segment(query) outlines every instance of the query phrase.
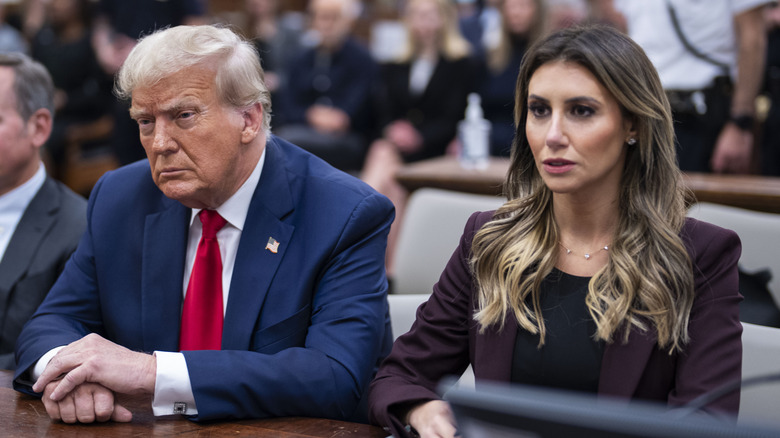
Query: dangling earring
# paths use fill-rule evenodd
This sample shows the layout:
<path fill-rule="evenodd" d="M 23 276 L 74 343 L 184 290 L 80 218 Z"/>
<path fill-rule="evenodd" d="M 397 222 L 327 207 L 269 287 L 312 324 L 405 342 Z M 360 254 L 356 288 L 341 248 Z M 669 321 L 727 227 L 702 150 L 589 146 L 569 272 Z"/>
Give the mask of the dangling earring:
<path fill-rule="evenodd" d="M 635 145 L 637 142 L 636 138 L 632 137 L 627 140 L 627 144 L 631 146 Z"/>

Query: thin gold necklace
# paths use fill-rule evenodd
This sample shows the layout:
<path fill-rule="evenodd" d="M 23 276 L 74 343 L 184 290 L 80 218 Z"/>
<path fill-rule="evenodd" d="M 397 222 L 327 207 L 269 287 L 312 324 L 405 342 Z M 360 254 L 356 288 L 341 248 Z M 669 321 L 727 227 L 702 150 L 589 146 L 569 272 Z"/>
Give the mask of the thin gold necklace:
<path fill-rule="evenodd" d="M 559 245 L 566 250 L 566 255 L 574 254 L 572 250 L 567 247 L 560 241 L 559 240 Z M 584 259 L 588 260 L 592 257 L 594 253 L 592 252 L 586 252 L 584 255 Z M 604 247 L 599 248 L 599 251 L 608 251 L 610 246 L 606 245 L 602 246 Z"/>

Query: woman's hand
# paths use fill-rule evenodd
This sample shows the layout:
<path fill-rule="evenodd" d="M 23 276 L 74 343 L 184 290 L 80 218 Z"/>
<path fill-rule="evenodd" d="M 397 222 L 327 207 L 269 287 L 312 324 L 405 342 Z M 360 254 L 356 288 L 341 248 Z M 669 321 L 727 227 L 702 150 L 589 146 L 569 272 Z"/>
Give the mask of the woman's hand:
<path fill-rule="evenodd" d="M 393 122 L 385 128 L 384 136 L 389 141 L 396 145 L 400 152 L 406 154 L 415 152 L 423 147 L 423 142 L 422 136 L 410 122 L 406 120 L 398 120 Z"/>
<path fill-rule="evenodd" d="M 417 406 L 410 410 L 407 417 L 408 423 L 417 431 L 421 438 L 452 438 L 456 436 L 457 429 L 456 428 L 453 414 L 448 403 L 440 400 L 434 400 Z"/>

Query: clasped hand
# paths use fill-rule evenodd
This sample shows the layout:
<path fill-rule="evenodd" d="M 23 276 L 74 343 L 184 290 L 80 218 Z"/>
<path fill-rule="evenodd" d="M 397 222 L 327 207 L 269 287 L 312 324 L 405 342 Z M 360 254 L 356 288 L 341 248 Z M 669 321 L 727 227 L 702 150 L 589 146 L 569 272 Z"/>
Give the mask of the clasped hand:
<path fill-rule="evenodd" d="M 153 393 L 156 375 L 156 360 L 152 355 L 135 352 L 111 342 L 96 334 L 90 334 L 60 350 L 51 360 L 32 388 L 36 392 L 43 392 L 42 400 L 47 411 L 52 419 L 59 419 L 66 423 L 104 421 L 110 420 L 124 422 L 132 420 L 130 411 L 118 404 L 115 399 L 115 393 L 130 394 Z"/>

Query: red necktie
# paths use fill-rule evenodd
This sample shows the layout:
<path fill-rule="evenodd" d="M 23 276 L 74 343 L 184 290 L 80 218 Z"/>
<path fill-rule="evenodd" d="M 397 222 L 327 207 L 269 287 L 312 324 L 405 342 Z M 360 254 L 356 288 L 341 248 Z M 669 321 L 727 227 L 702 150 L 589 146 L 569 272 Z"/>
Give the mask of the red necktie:
<path fill-rule="evenodd" d="M 181 323 L 180 350 L 221 350 L 223 322 L 222 263 L 219 246 L 216 236 L 217 232 L 227 223 L 215 210 L 202 210 L 199 214 L 203 229 L 183 306 Z"/>

